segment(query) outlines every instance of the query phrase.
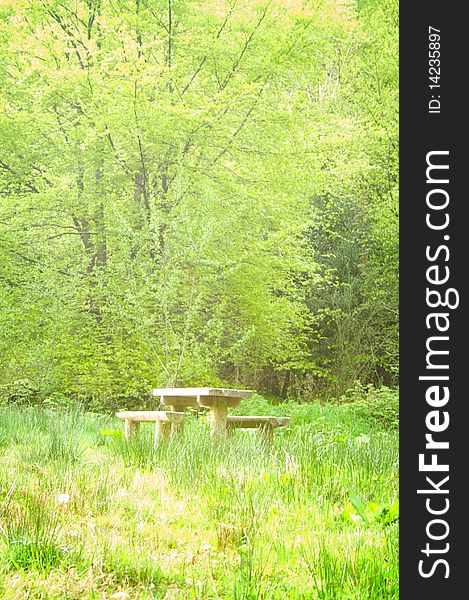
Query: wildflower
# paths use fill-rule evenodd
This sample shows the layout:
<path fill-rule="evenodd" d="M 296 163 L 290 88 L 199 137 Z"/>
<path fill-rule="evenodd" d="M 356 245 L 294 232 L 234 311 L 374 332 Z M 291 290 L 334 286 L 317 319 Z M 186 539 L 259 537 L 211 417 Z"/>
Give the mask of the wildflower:
<path fill-rule="evenodd" d="M 215 548 L 210 544 L 205 542 L 205 543 L 202 544 L 199 549 L 200 552 L 205 552 L 213 550 Z"/>
<path fill-rule="evenodd" d="M 62 493 L 64 494 L 59 494 L 57 497 L 57 502 L 61 504 L 68 504 L 70 501 L 70 495 L 66 493 Z"/>
<path fill-rule="evenodd" d="M 370 442 L 370 437 L 366 435 L 362 434 L 362 435 L 355 437 L 355 441 L 359 443 L 365 444 Z"/>

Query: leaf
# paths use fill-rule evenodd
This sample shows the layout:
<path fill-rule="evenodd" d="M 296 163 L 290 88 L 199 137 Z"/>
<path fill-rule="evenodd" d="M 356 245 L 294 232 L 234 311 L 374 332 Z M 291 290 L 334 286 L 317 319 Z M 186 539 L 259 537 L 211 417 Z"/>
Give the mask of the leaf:
<path fill-rule="evenodd" d="M 377 512 L 379 507 L 378 506 L 375 502 L 371 501 L 367 503 L 366 508 L 367 511 L 372 513 L 374 516 Z"/>
<path fill-rule="evenodd" d="M 395 520 L 400 517 L 399 516 L 399 501 L 397 498 L 389 507 L 389 516 Z"/>
<path fill-rule="evenodd" d="M 399 519 L 399 500 L 396 499 L 392 504 L 382 509 L 381 516 L 382 519 L 385 524 L 389 524 L 393 523 Z"/>
<path fill-rule="evenodd" d="M 362 500 L 355 492 L 351 491 L 349 495 L 351 503 L 363 520 L 369 525 L 369 520 L 366 514 L 366 510 L 364 502 Z"/>
<path fill-rule="evenodd" d="M 100 430 L 99 435 L 103 437 L 111 437 L 118 438 L 123 437 L 123 432 L 119 430 Z"/>

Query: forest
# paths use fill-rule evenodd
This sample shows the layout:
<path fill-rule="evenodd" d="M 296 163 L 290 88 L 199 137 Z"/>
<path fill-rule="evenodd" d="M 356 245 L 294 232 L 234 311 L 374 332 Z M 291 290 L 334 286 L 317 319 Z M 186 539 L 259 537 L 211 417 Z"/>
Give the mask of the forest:
<path fill-rule="evenodd" d="M 13 600 L 399 600 L 398 129 L 398 0 L 0 0 L 0 599 Z"/>
<path fill-rule="evenodd" d="M 396 0 L 3 0 L 0 4 L 0 140 L 0 395 L 5 403 L 66 405 L 77 401 L 92 410 L 110 409 L 146 398 L 153 387 L 218 385 L 253 389 L 274 398 L 326 399 L 340 396 L 357 384 L 396 388 L 398 375 L 398 4 Z"/>

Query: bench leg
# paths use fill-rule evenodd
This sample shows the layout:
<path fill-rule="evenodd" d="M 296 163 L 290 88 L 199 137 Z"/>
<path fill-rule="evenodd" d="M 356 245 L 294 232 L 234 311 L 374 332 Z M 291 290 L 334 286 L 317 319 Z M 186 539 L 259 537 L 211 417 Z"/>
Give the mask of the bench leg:
<path fill-rule="evenodd" d="M 155 446 L 161 441 L 165 441 L 170 438 L 171 430 L 171 423 L 157 420 L 155 424 L 154 442 Z"/>
<path fill-rule="evenodd" d="M 211 414 L 211 434 L 213 439 L 218 439 L 222 437 L 226 434 L 227 430 L 227 408 L 226 403 L 222 400 L 216 399 L 212 407 Z"/>
<path fill-rule="evenodd" d="M 260 428 L 260 432 L 262 436 L 262 437 L 266 443 L 271 443 L 273 440 L 274 428 L 272 424 L 270 423 L 264 423 Z"/>
<path fill-rule="evenodd" d="M 181 435 L 184 433 L 184 421 L 180 422 L 182 423 L 176 423 L 172 425 L 172 431 L 174 434 Z M 173 410 L 177 412 L 183 412 L 187 411 L 185 406 L 173 405 Z"/>
<path fill-rule="evenodd" d="M 128 439 L 134 435 L 138 431 L 140 423 L 132 420 L 126 419 L 124 425 L 124 434 L 126 439 Z"/>

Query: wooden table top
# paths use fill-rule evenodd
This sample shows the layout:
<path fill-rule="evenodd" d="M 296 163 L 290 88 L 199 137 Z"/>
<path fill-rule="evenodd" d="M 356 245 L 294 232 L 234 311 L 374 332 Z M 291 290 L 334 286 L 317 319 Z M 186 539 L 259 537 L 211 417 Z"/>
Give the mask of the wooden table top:
<path fill-rule="evenodd" d="M 253 390 L 242 390 L 223 388 L 215 388 L 205 387 L 203 388 L 157 388 L 153 389 L 153 395 L 167 397 L 173 396 L 182 397 L 205 397 L 210 396 L 214 397 L 249 398 L 253 395 Z"/>

